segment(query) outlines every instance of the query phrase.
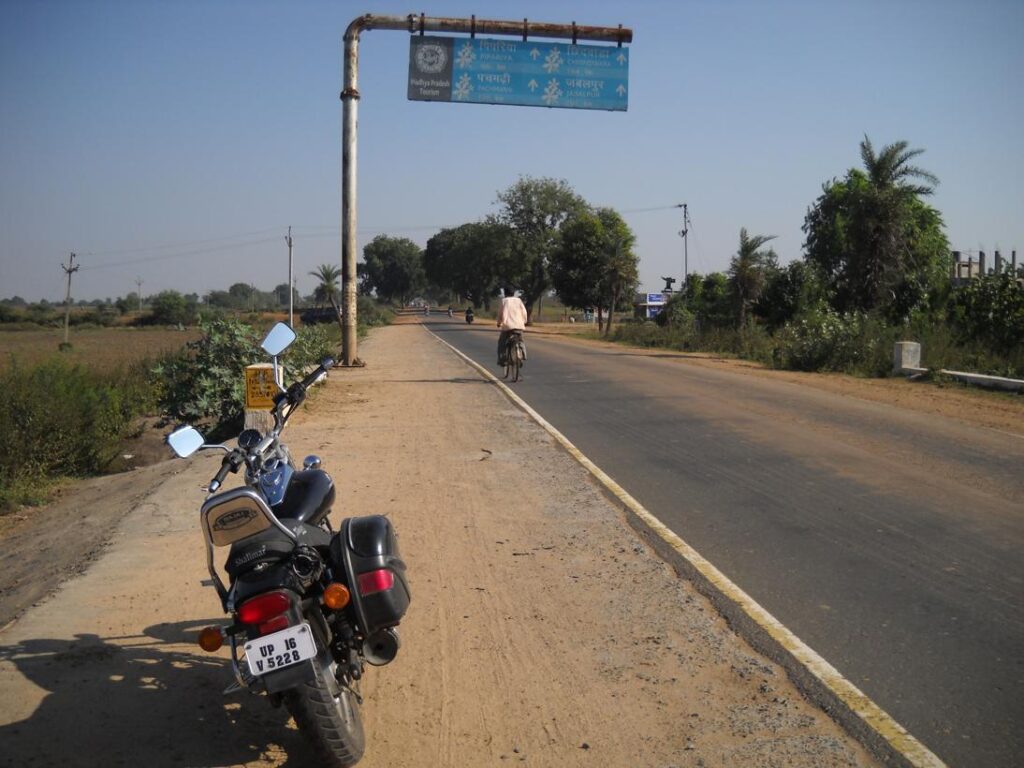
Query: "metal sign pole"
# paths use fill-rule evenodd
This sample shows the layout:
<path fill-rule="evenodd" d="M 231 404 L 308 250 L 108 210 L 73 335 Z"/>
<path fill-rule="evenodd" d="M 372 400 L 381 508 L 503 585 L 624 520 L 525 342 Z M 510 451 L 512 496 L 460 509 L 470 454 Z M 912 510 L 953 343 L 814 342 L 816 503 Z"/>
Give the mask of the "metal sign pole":
<path fill-rule="evenodd" d="M 624 27 L 600 27 L 530 22 L 526 19 L 513 21 L 490 20 L 471 18 L 427 17 L 423 15 L 394 16 L 366 14 L 355 18 L 349 25 L 344 35 L 342 109 L 342 279 L 343 313 L 342 364 L 346 366 L 364 365 L 357 355 L 357 303 L 356 262 L 357 200 L 356 193 L 358 82 L 358 45 L 361 31 L 376 29 L 403 30 L 411 34 L 428 32 L 459 33 L 521 37 L 524 41 L 529 37 L 614 42 L 620 45 L 632 42 L 632 30 Z"/>
<path fill-rule="evenodd" d="M 342 134 L 342 301 L 343 308 L 342 365 L 349 366 L 361 364 L 357 355 L 356 268 L 356 230 L 357 226 L 356 189 L 358 90 L 358 47 L 361 22 L 365 17 L 361 17 L 350 24 L 344 38 L 344 86 L 341 94 L 343 119 Z"/>

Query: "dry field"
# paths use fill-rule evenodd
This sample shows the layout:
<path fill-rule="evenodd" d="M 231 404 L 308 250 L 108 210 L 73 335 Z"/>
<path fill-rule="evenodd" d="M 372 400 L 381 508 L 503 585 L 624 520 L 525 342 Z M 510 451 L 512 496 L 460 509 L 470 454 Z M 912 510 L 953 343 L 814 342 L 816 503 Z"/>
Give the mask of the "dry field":
<path fill-rule="evenodd" d="M 0 329 L 0 371 L 7 370 L 13 357 L 21 365 L 35 365 L 53 356 L 63 354 L 67 360 L 100 370 L 114 369 L 124 364 L 148 358 L 152 359 L 164 352 L 178 349 L 188 341 L 199 338 L 200 332 L 196 327 L 180 331 L 162 328 L 114 328 L 72 329 L 69 337 L 72 347 L 68 352 L 60 353 L 58 348 L 63 339 L 63 329 L 50 329 L 7 331 Z"/>

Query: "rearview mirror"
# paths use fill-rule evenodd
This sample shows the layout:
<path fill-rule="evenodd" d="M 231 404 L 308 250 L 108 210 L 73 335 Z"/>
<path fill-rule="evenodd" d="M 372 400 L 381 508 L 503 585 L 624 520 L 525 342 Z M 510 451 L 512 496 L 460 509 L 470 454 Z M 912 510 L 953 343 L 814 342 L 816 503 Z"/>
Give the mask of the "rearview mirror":
<path fill-rule="evenodd" d="M 168 444 L 178 457 L 185 458 L 196 452 L 205 442 L 203 435 L 193 427 L 189 426 L 184 426 L 177 429 L 167 436 L 166 440 Z"/>
<path fill-rule="evenodd" d="M 261 347 L 266 353 L 272 357 L 276 357 L 288 348 L 296 338 L 294 330 L 284 322 L 277 322 L 270 330 L 262 342 Z"/>

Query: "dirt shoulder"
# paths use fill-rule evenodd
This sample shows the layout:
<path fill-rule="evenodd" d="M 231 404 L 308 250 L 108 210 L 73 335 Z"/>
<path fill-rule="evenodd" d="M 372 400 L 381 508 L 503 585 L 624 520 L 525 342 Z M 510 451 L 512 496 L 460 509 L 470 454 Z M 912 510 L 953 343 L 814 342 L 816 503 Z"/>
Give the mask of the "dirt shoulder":
<path fill-rule="evenodd" d="M 798 384 L 844 396 L 891 405 L 899 408 L 951 418 L 970 425 L 1002 430 L 1024 435 L 1024 395 L 994 392 L 959 384 L 912 381 L 904 378 L 871 379 L 836 373 L 811 373 L 770 369 L 758 363 L 706 353 L 680 352 L 659 348 L 629 347 L 637 354 L 677 360 L 682 364 L 696 365 Z M 625 345 L 585 337 L 571 324 L 537 324 L 531 331 L 573 343 L 618 349 Z"/>
<path fill-rule="evenodd" d="M 582 468 L 494 388 L 414 324 L 375 330 L 361 351 L 368 368 L 336 372 L 287 435 L 294 454 L 318 453 L 339 484 L 334 517 L 383 512 L 395 522 L 410 572 L 414 600 L 402 628 L 403 648 L 392 666 L 369 670 L 363 688 L 368 750 L 361 767 L 475 766 L 511 762 L 547 766 L 845 766 L 874 764 L 870 757 L 823 713 L 805 701 L 780 669 L 737 638 L 709 602 L 645 546 Z M 102 558 L 0 634 L 0 736 L 2 765 L 93 764 L 297 766 L 310 763 L 311 755 L 282 712 L 247 694 L 220 696 L 231 677 L 223 656 L 205 656 L 192 642 L 198 628 L 219 615 L 216 596 L 199 585 L 206 573 L 196 520 L 202 485 L 216 470 L 217 456 L 173 464 L 173 472 L 146 480 L 148 491 L 113 489 L 77 509 L 81 518 L 97 503 L 127 511 Z"/>

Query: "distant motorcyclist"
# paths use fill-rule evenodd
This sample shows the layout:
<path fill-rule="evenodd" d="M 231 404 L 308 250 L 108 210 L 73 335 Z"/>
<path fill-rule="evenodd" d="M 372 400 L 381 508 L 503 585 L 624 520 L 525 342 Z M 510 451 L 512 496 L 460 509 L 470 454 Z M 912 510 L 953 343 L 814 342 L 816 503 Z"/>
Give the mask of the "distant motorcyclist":
<path fill-rule="evenodd" d="M 472 323 L 474 319 L 474 313 L 472 307 L 466 309 L 465 314 L 465 319 L 468 324 Z"/>
<path fill-rule="evenodd" d="M 528 316 L 525 305 L 510 286 L 502 288 L 504 297 L 497 318 L 497 327 L 501 329 L 497 349 L 499 366 L 505 366 L 505 359 L 506 346 L 509 336 L 514 332 L 524 333 Z M 525 343 L 523 347 L 525 353 Z"/>

